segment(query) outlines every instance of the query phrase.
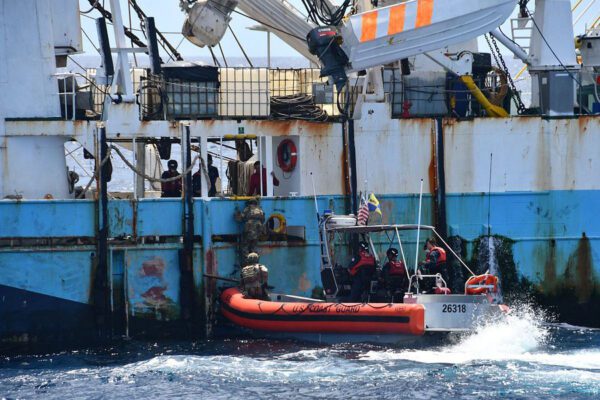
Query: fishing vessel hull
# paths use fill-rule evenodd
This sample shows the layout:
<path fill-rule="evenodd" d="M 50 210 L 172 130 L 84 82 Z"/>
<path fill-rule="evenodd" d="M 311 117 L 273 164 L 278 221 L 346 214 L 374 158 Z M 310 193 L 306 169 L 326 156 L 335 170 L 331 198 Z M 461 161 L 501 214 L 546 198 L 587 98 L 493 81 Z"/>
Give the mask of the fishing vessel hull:
<path fill-rule="evenodd" d="M 600 300 L 599 261 L 600 231 L 592 215 L 600 214 L 600 180 L 595 171 L 598 157 L 600 122 L 599 118 L 555 119 L 524 117 L 502 120 L 476 119 L 469 121 L 443 120 L 441 134 L 436 134 L 436 119 L 384 120 L 390 111 L 379 105 L 368 105 L 373 112 L 356 124 L 357 164 L 368 166 L 358 170 L 357 181 L 367 182 L 380 201 L 384 222 L 413 221 L 418 209 L 418 176 L 425 176 L 422 223 L 439 226 L 470 265 L 478 266 L 492 244 L 505 296 L 526 291 L 543 304 L 551 306 L 561 320 L 577 325 L 600 326 L 596 309 Z M 45 295 L 92 311 L 97 245 L 97 203 L 90 200 L 1 200 L 0 205 L 0 285 L 32 296 Z M 151 323 L 161 327 L 182 320 L 181 303 L 188 290 L 180 284 L 184 205 L 181 199 L 108 200 L 110 295 L 118 325 L 117 333 L 153 337 L 143 326 Z M 270 268 L 270 279 L 278 291 L 305 296 L 322 286 L 319 270 L 319 237 L 314 215 L 315 199 L 304 196 L 289 197 L 280 192 L 281 197 L 260 199 L 266 216 L 284 215 L 291 238 L 284 236 L 263 239 L 258 246 L 265 265 L 286 267 Z M 232 214 L 245 206 L 245 200 L 196 198 L 193 202 L 194 232 L 193 295 L 198 302 L 194 313 L 203 328 L 211 325 L 215 314 L 210 304 L 216 301 L 218 282 L 203 277 L 203 273 L 236 276 L 237 239 L 240 229 Z M 303 136 L 298 148 L 298 167 L 284 186 L 291 182 L 304 167 L 323 172 L 315 178 L 318 208 L 345 212 L 349 204 L 339 166 L 344 146 L 341 125 L 334 123 L 272 122 L 243 121 L 244 129 L 289 137 Z M 30 313 L 10 313 L 19 322 L 18 329 L 4 330 L 1 338 L 5 343 L 54 337 L 38 334 Z M 77 137 L 89 124 L 30 121 L 26 123 L 10 121 L 5 124 L 12 135 L 26 134 L 22 126 L 54 133 L 69 126 Z M 191 130 L 216 136 L 221 128 L 231 130 L 229 122 L 194 121 Z M 20 302 L 8 299 L 15 293 L 7 290 L 4 304 Z M 62 323 L 52 328 L 69 336 Z M 74 334 L 86 338 L 94 337 L 75 329 Z M 490 156 L 493 152 L 493 159 L 490 192 Z M 148 123 L 132 128 L 144 132 Z M 483 263 L 477 273 L 484 273 L 488 266 Z M 0 314 L 9 308 L 1 302 Z M 444 177 L 445 191 L 441 188 L 440 176 Z"/>

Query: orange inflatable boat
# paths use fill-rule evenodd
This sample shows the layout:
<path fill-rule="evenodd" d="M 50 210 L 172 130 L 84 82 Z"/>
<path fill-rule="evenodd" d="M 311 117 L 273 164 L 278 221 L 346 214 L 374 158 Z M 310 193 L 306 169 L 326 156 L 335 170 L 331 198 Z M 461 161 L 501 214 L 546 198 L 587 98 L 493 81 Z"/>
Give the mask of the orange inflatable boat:
<path fill-rule="evenodd" d="M 312 333 L 377 334 L 393 334 L 419 336 L 424 334 L 425 330 L 424 316 L 425 310 L 423 304 L 394 304 L 374 303 L 358 304 L 354 303 L 294 302 L 280 302 L 257 300 L 245 298 L 238 288 L 228 288 L 221 294 L 221 309 L 224 316 L 236 325 L 246 328 L 257 330 L 275 332 Z"/>

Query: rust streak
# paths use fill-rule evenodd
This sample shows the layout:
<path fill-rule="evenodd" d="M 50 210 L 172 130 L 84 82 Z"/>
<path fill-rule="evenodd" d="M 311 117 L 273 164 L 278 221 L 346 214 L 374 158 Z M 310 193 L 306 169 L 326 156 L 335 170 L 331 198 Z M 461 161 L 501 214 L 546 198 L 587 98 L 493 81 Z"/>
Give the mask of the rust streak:
<path fill-rule="evenodd" d="M 585 303 L 590 300 L 594 289 L 594 282 L 591 247 L 590 241 L 584 232 L 581 239 L 579 240 L 577 248 L 568 261 L 567 267 L 565 271 L 565 280 L 568 286 L 575 289 L 577 297 L 579 303 Z"/>
<path fill-rule="evenodd" d="M 164 275 L 164 271 L 166 266 L 164 260 L 160 257 L 155 257 L 147 261 L 143 262 L 142 267 L 140 271 L 140 275 L 144 277 L 156 277 L 160 278 Z"/>

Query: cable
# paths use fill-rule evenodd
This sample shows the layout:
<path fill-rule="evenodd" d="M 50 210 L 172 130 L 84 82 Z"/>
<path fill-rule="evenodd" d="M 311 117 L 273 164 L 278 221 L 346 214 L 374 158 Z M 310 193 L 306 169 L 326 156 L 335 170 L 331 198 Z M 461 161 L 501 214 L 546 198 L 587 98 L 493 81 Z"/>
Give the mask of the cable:
<path fill-rule="evenodd" d="M 164 94 L 160 80 L 146 79 L 141 85 L 136 96 L 138 98 L 137 102 L 140 106 L 143 118 L 152 120 L 157 117 L 162 117 L 164 109 L 164 105 L 168 100 L 167 96 Z M 144 101 L 144 100 L 152 97 L 157 96 L 159 100 L 159 104 L 154 104 L 148 101 Z"/>
<path fill-rule="evenodd" d="M 171 59 L 175 59 L 179 61 L 183 61 L 183 58 L 176 48 L 174 47 L 158 29 L 156 29 L 157 37 L 158 35 L 160 45 L 169 55 Z M 136 12 L 140 21 L 140 26 L 145 36 L 146 36 L 145 29 L 145 19 L 147 16 L 138 4 L 136 0 L 129 0 L 128 2 L 133 8 Z"/>
<path fill-rule="evenodd" d="M 225 63 L 225 67 L 228 68 L 228 64 L 225 56 L 224 53 L 223 49 L 220 42 L 217 44 L 223 59 L 224 63 Z"/>
<path fill-rule="evenodd" d="M 80 15 L 81 14 L 85 15 L 90 13 L 91 12 L 95 9 L 96 9 L 96 5 L 99 1 L 100 0 L 95 0 L 90 9 L 86 11 L 80 11 Z"/>
<path fill-rule="evenodd" d="M 231 25 L 228 26 L 228 27 L 234 38 L 241 50 L 244 56 L 249 64 L 251 68 L 254 68 L 253 64 L 247 54 L 245 50 L 231 27 Z"/>
<path fill-rule="evenodd" d="M 577 84 L 581 87 L 581 83 L 562 62 L 543 34 L 541 30 L 537 24 L 533 16 L 527 7 L 525 7 L 526 10 L 533 23 L 541 37 L 549 49 L 561 66 Z"/>
<path fill-rule="evenodd" d="M 214 53 L 214 50 L 213 52 L 212 47 L 208 46 L 208 49 L 213 59 L 213 61 L 214 65 L 220 68 L 221 66 L 221 65 L 218 59 Z"/>
<path fill-rule="evenodd" d="M 224 8 L 232 12 L 242 16 L 259 23 L 267 27 L 302 41 L 306 41 L 306 38 L 298 36 L 294 34 L 284 30 L 276 27 L 258 19 L 250 16 L 234 8 L 226 6 L 216 2 L 215 0 L 207 0 L 222 8 Z M 190 1 L 190 3 L 195 2 L 195 1 Z"/>
<path fill-rule="evenodd" d="M 82 73 L 74 72 L 77 76 L 78 75 L 83 78 L 87 81 L 93 86 L 101 93 L 106 96 L 110 97 L 111 101 L 115 102 L 115 100 L 110 94 L 110 93 L 105 91 L 98 86 L 94 81 L 90 79 Z M 86 71 L 86 69 L 82 66 L 70 56 L 66 56 L 84 71 Z"/>
<path fill-rule="evenodd" d="M 348 9 L 349 8 L 354 5 L 353 0 L 344 0 L 340 6 L 334 10 L 331 9 L 327 1 L 321 0 L 301 0 L 306 9 L 310 20 L 317 25 L 323 25 L 338 26 L 346 14 Z"/>
<path fill-rule="evenodd" d="M 166 183 L 178 180 L 182 178 L 185 175 L 189 174 L 193 169 L 197 161 L 201 160 L 202 165 L 204 162 L 198 154 L 191 162 L 189 167 L 184 170 L 177 176 L 169 178 L 155 178 L 146 174 L 135 167 L 117 147 L 112 144 L 109 148 L 115 151 L 125 164 L 134 172 L 141 177 L 151 182 L 155 183 L 159 182 L 162 183 Z"/>
<path fill-rule="evenodd" d="M 314 103 L 314 95 L 298 94 L 297 95 L 279 96 L 272 96 L 270 101 L 271 113 L 271 117 L 275 119 L 295 119 L 311 121 L 326 121 L 328 118 L 328 114 Z"/>

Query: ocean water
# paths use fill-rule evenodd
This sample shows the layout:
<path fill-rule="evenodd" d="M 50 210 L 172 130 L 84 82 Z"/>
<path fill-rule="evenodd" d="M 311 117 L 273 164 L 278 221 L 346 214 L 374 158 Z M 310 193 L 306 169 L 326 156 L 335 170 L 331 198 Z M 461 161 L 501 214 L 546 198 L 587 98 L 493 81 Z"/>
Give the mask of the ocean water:
<path fill-rule="evenodd" d="M 44 355 L 3 357 L 0 362 L 0 398 L 87 399 L 137 399 L 160 398 L 228 399 L 235 398 L 258 399 L 324 399 L 402 399 L 484 399 L 497 398 L 522 399 L 600 399 L 600 330 L 542 322 L 533 311 L 524 311 L 510 316 L 504 321 L 481 327 L 474 334 L 449 339 L 447 343 L 433 347 L 404 348 L 389 346 L 340 344 L 324 346 L 288 341 L 271 341 L 264 339 L 224 339 L 200 343 L 164 343 L 128 342 L 111 348 L 91 349 Z"/>

